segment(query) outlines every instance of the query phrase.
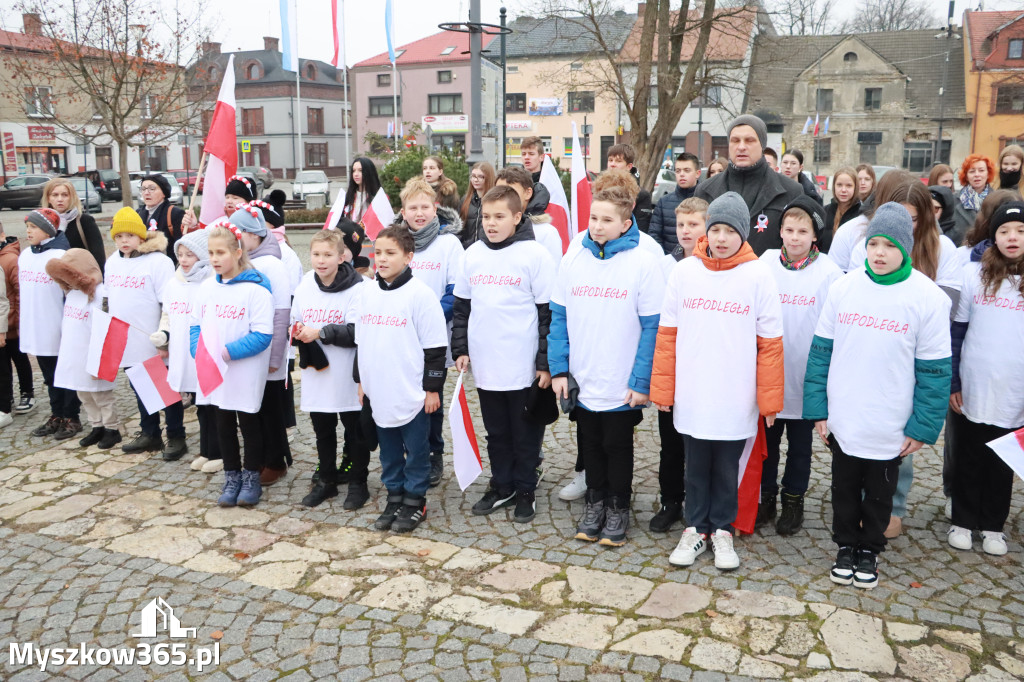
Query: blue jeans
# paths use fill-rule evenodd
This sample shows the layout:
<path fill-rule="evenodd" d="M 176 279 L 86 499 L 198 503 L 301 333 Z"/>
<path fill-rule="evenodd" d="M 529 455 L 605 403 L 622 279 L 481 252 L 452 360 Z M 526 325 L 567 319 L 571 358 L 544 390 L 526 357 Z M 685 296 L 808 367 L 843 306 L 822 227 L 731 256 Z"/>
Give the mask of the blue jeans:
<path fill-rule="evenodd" d="M 774 495 L 778 493 L 778 470 L 781 454 L 781 441 L 784 429 L 786 431 L 788 447 L 782 482 L 783 492 L 801 496 L 807 492 L 811 470 L 812 444 L 814 422 L 809 420 L 777 419 L 772 427 L 766 427 L 767 458 L 763 462 L 761 481 L 761 494 Z"/>
<path fill-rule="evenodd" d="M 430 453 L 443 453 L 444 449 L 444 439 L 443 435 L 444 431 L 444 390 L 438 391 L 440 408 L 428 416 L 429 422 L 429 449 Z"/>
<path fill-rule="evenodd" d="M 424 497 L 428 488 L 430 465 L 430 451 L 428 440 L 431 423 L 429 415 L 423 409 L 408 423 L 398 427 L 388 428 L 377 426 L 382 481 L 389 494 L 406 494 L 410 496 Z"/>
<path fill-rule="evenodd" d="M 914 476 L 913 465 L 913 460 L 914 454 L 905 456 L 899 466 L 899 472 L 897 486 L 892 499 L 892 508 L 891 515 L 902 518 L 906 516 L 907 510 L 907 497 L 913 481 Z"/>

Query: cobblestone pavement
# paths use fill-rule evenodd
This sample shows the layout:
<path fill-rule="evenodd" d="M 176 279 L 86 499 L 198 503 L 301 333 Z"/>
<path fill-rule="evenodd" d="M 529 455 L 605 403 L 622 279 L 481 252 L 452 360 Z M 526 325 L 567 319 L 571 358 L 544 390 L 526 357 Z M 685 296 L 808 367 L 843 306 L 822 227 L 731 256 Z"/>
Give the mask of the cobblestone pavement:
<path fill-rule="evenodd" d="M 940 479 L 941 450 L 927 448 L 918 455 L 905 532 L 883 556 L 881 585 L 868 592 L 833 585 L 826 576 L 835 549 L 829 538 L 828 459 L 816 448 L 805 530 L 788 539 L 769 531 L 736 541 L 743 565 L 730 575 L 718 572 L 708 552 L 691 571 L 675 569 L 666 560 L 680 533 L 652 534 L 645 528 L 657 505 L 657 426 L 652 412 L 637 429 L 634 511 L 628 545 L 614 550 L 570 539 L 582 502 L 560 502 L 556 492 L 569 476 L 575 452 L 573 427 L 563 418 L 547 432 L 544 445 L 547 471 L 538 491 L 538 516 L 527 527 L 512 524 L 510 510 L 475 518 L 469 508 L 483 492 L 485 475 L 463 495 L 449 469 L 443 484 L 428 495 L 428 519 L 411 537 L 370 530 L 384 503 L 377 464 L 371 465 L 371 502 L 360 512 L 343 512 L 340 496 L 311 511 L 299 506 L 315 462 L 313 433 L 305 414 L 290 437 L 297 463 L 253 511 L 214 507 L 222 478 L 188 470 L 190 455 L 177 463 L 32 439 L 28 432 L 46 416 L 42 405 L 0 432 L 0 678 L 9 679 L 320 679 L 373 680 L 792 679 L 1010 680 L 1024 678 L 1024 580 L 1021 576 L 1021 496 L 1019 488 L 1009 526 L 1010 553 L 1003 558 L 953 550 L 946 545 Z M 41 647 L 121 647 L 172 640 L 138 638 L 141 608 L 159 596 L 171 604 L 183 627 L 198 628 L 190 647 L 220 647 L 219 663 L 199 673 L 194 666 L 52 665 L 45 670 L 12 658 L 11 643 Z M 118 405 L 136 421 L 134 401 L 122 379 Z M 194 410 L 186 411 L 190 448 L 198 449 Z M 468 392 L 480 435 L 475 392 Z"/>

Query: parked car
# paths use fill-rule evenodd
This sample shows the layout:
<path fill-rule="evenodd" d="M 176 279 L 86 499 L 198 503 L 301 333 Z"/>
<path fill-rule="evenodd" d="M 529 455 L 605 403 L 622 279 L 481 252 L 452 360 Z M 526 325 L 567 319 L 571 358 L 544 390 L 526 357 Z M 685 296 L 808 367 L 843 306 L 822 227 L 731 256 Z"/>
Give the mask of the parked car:
<path fill-rule="evenodd" d="M 172 195 L 168 198 L 171 204 L 183 206 L 183 193 L 180 185 L 176 177 L 170 173 L 162 172 L 159 174 L 165 177 L 170 185 Z M 143 172 L 130 172 L 133 202 L 141 203 L 141 186 L 142 178 L 150 174 Z"/>
<path fill-rule="evenodd" d="M 202 193 L 204 183 L 204 179 L 198 175 L 198 169 L 192 169 L 188 170 L 175 170 L 167 171 L 167 173 L 173 175 L 177 180 L 183 194 L 190 195 L 197 183 L 199 186 L 199 193 Z"/>
<path fill-rule="evenodd" d="M 652 196 L 652 202 L 655 203 L 663 196 L 674 191 L 677 185 L 677 181 L 674 169 L 661 168 L 658 172 L 654 189 Z"/>
<path fill-rule="evenodd" d="M 314 195 L 321 194 L 324 196 L 326 205 L 330 206 L 330 186 L 329 181 L 326 175 L 323 171 L 314 171 L 302 171 L 297 174 L 293 183 L 293 187 L 292 191 L 293 199 L 303 199 L 308 195 Z"/>
<path fill-rule="evenodd" d="M 259 166 L 243 166 L 236 169 L 240 173 L 249 173 L 251 174 L 261 181 L 264 190 L 269 189 L 273 184 L 275 178 L 273 174 L 268 168 Z"/>
<path fill-rule="evenodd" d="M 52 177 L 47 175 L 23 175 L 12 179 L 0 187 L 0 209 L 5 208 L 17 209 L 22 208 L 38 208 L 41 203 L 43 187 Z"/>
<path fill-rule="evenodd" d="M 97 189 L 103 201 L 122 201 L 122 195 L 120 172 L 112 170 L 91 170 L 89 171 L 80 171 L 69 175 L 68 177 L 87 177 Z"/>
<path fill-rule="evenodd" d="M 68 178 L 74 188 L 87 212 L 92 213 L 98 213 L 102 212 L 102 203 L 103 195 L 95 185 L 86 177 L 78 177 L 74 176 Z"/>

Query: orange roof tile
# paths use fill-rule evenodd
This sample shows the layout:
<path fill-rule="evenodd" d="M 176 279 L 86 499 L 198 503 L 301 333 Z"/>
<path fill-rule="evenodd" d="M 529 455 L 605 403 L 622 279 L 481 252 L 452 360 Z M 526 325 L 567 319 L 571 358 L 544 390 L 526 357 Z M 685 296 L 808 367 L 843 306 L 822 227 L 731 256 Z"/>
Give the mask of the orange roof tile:
<path fill-rule="evenodd" d="M 469 62 L 469 54 L 461 54 L 469 51 L 469 35 L 465 33 L 443 31 L 395 48 L 396 53 L 401 52 L 396 61 L 400 67 L 415 64 L 430 63 Z M 353 68 L 390 65 L 387 51 L 355 64 Z M 484 34 L 482 43 L 484 50 L 495 36 Z"/>
<path fill-rule="evenodd" d="M 976 63 L 984 60 L 988 55 L 984 47 L 986 39 L 998 28 L 1023 16 L 1023 11 L 964 11 L 964 22 L 970 43 L 972 61 Z"/>

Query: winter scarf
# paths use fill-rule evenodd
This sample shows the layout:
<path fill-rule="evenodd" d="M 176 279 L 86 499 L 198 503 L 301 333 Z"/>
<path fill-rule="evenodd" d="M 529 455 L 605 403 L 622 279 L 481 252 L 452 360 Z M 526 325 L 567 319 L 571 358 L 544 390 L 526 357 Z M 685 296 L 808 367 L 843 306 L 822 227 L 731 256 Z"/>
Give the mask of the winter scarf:
<path fill-rule="evenodd" d="M 780 259 L 781 263 L 785 269 L 795 271 L 803 270 L 816 260 L 820 252 L 816 244 L 812 243 L 808 255 L 801 259 L 794 261 L 789 259 L 785 246 L 783 246 L 780 252 Z"/>
<path fill-rule="evenodd" d="M 78 218 L 80 214 L 79 210 L 77 208 L 73 208 L 68 211 L 59 215 L 60 219 L 59 227 L 59 231 L 63 232 L 67 229 L 68 224 Z"/>
<path fill-rule="evenodd" d="M 992 188 L 987 184 L 981 193 L 977 193 L 969 184 L 961 189 L 959 196 L 960 202 L 965 209 L 976 211 L 980 209 L 982 202 L 988 195 Z"/>
<path fill-rule="evenodd" d="M 878 275 L 874 273 L 869 264 L 869 260 L 866 257 L 864 263 L 866 273 L 869 278 L 876 283 L 885 286 L 890 285 L 904 281 L 909 278 L 913 270 L 911 258 L 898 243 L 897 245 L 903 255 L 903 261 L 900 267 L 896 270 L 885 275 Z"/>
<path fill-rule="evenodd" d="M 420 252 L 429 247 L 438 236 L 440 229 L 440 223 L 436 214 L 432 221 L 417 231 L 410 230 L 414 240 L 415 252 Z"/>

